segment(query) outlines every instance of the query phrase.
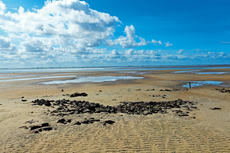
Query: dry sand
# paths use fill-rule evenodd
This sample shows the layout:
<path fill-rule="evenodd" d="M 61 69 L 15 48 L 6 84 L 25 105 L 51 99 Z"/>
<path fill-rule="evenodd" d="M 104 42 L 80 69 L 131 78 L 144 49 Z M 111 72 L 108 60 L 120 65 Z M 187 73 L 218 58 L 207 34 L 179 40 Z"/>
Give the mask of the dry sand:
<path fill-rule="evenodd" d="M 222 81 L 227 85 L 230 85 L 230 74 L 215 75 L 179 74 L 173 74 L 172 71 L 147 71 L 143 74 L 127 74 L 128 75 L 141 76 L 146 78 L 141 80 L 126 80 L 113 82 L 49 85 L 42 85 L 37 83 L 40 82 L 55 79 L 50 79 L 22 81 L 0 82 L 0 122 L 0 152 L 94 152 L 194 152 L 230 152 L 230 94 L 218 92 L 215 88 L 224 88 L 212 85 L 193 88 L 183 92 L 181 85 L 184 83 L 178 81 L 199 81 L 203 80 Z M 148 102 L 153 101 L 166 101 L 180 99 L 198 102 L 197 106 L 199 110 L 193 110 L 188 117 L 182 117 L 176 116 L 172 113 L 142 116 L 123 114 L 85 114 L 69 116 L 65 116 L 66 119 L 71 118 L 72 122 L 66 125 L 57 124 L 57 120 L 61 117 L 46 115 L 49 108 L 44 106 L 32 106 L 30 101 L 41 98 L 53 100 L 63 99 L 82 100 L 93 102 L 97 102 L 106 105 L 117 105 L 123 101 L 135 102 L 140 101 Z M 18 127 L 40 124 L 48 121 L 54 129 L 52 131 L 42 132 L 38 134 L 31 134 L 28 130 Z M 90 117 L 106 119 L 114 120 L 116 124 L 104 126 L 101 122 L 86 125 L 74 126 L 74 122 Z M 110 75 L 124 75 L 126 74 L 112 72 L 82 72 L 75 75 L 101 76 Z M 88 97 L 70 98 L 62 94 L 70 94 L 76 92 L 86 92 Z M 165 91 L 160 91 L 160 89 L 173 89 L 175 88 L 182 89 L 178 91 L 169 92 Z M 166 98 L 158 97 L 153 97 L 149 95 L 166 95 Z M 220 70 L 209 70 L 212 71 L 230 71 L 230 69 L 222 69 Z M 220 107 L 222 110 L 210 110 L 214 107 Z M 23 95 L 28 102 L 21 102 Z M 73 73 L 60 73 L 63 75 L 73 75 Z M 36 123 L 30 124 L 25 121 L 36 121 Z M 149 89 L 155 89 L 155 91 L 147 90 Z M 60 91 L 64 88 L 64 92 Z M 54 75 L 60 75 L 59 73 Z"/>

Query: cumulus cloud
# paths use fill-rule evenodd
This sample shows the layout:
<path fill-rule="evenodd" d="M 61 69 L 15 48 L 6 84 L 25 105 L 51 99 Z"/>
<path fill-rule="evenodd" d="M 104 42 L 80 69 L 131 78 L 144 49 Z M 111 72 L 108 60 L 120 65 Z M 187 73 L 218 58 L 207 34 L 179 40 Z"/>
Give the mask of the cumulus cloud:
<path fill-rule="evenodd" d="M 159 40 L 152 39 L 149 41 L 135 34 L 136 31 L 133 25 L 125 26 L 124 35 L 120 36 L 114 37 L 114 33 L 116 28 L 121 22 L 118 17 L 91 9 L 88 3 L 78 0 L 47 0 L 44 6 L 40 9 L 34 8 L 32 11 L 26 10 L 23 7 L 19 7 L 16 12 L 6 12 L 6 6 L 0 0 L 0 29 L 4 31 L 7 37 L 0 36 L 0 58 L 2 62 L 8 63 L 17 61 L 19 63 L 37 63 L 41 64 L 45 62 L 50 63 L 71 62 L 73 63 L 78 62 L 99 63 L 104 61 L 129 62 L 146 62 L 178 60 L 207 59 L 230 59 L 230 54 L 222 52 L 221 53 L 209 52 L 205 50 L 183 50 L 175 51 L 175 50 L 168 54 L 163 50 L 134 50 L 134 47 L 145 46 L 150 44 L 155 45 L 163 45 L 160 47 L 169 47 L 174 45 L 168 42 L 163 42 Z M 109 46 L 119 45 L 125 49 L 108 50 L 102 47 L 102 43 Z M 12 44 L 13 41 L 17 45 Z M 223 43 L 230 43 L 228 42 L 220 42 Z M 191 54 L 191 51 L 196 52 Z"/>
<path fill-rule="evenodd" d="M 150 44 L 150 42 L 145 40 L 144 38 L 136 36 L 135 33 L 135 29 L 133 25 L 129 26 L 126 26 L 125 28 L 126 38 L 125 36 L 121 36 L 117 39 L 113 40 L 110 39 L 106 41 L 106 45 L 112 46 L 120 44 L 123 48 L 131 48 L 139 46 L 144 46 Z M 139 39 L 139 42 L 138 42 L 135 40 L 136 38 Z"/>
<path fill-rule="evenodd" d="M 11 43 L 11 42 L 8 38 L 0 36 L 0 52 L 12 51 L 10 52 L 12 52 L 17 50 L 16 46 L 12 44 Z"/>
<path fill-rule="evenodd" d="M 5 4 L 1 1 L 0 2 L 0 15 L 3 15 L 6 8 Z"/>
<path fill-rule="evenodd" d="M 101 45 L 109 36 L 113 35 L 116 27 L 120 22 L 118 18 L 114 16 L 110 16 L 109 14 L 96 11 L 97 10 L 90 9 L 88 3 L 83 1 L 75 0 L 68 0 L 52 1 L 48 0 L 43 8 L 39 9 L 33 9 L 33 11 L 25 11 L 23 7 L 19 7 L 18 11 L 14 13 L 10 12 L 6 13 L 5 16 L 9 20 L 0 21 L 0 28 L 9 33 L 13 33 L 16 35 L 23 33 L 37 37 L 37 39 L 41 39 L 48 38 L 55 41 L 49 45 L 50 49 L 54 45 L 61 44 L 61 47 L 67 47 L 71 46 L 75 52 L 82 52 L 88 48 L 86 47 L 96 47 Z M 23 46 L 32 51 L 44 51 L 31 44 L 24 43 Z M 2 9 L 2 5 L 0 5 L 0 11 L 5 9 Z"/>

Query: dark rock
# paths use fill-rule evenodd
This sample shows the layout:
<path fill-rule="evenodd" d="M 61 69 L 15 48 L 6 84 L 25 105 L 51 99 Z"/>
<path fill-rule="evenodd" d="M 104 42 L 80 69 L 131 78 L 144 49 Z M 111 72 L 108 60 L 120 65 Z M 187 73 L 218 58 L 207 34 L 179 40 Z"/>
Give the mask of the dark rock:
<path fill-rule="evenodd" d="M 224 89 L 226 88 L 219 89 L 217 88 L 215 89 L 220 91 L 218 92 L 225 93 L 230 93 L 230 89 Z"/>
<path fill-rule="evenodd" d="M 61 91 L 64 92 L 63 88 Z"/>
<path fill-rule="evenodd" d="M 210 109 L 214 110 L 221 110 L 221 108 L 217 107 L 215 107 Z"/>
<path fill-rule="evenodd" d="M 107 120 L 103 122 L 103 125 L 110 124 L 114 124 L 116 122 L 111 120 Z"/>
<path fill-rule="evenodd" d="M 99 122 L 101 120 L 99 119 L 94 119 L 90 121 L 96 122 Z"/>
<path fill-rule="evenodd" d="M 75 94 L 71 94 L 70 97 L 77 97 L 81 96 L 85 97 L 89 95 L 86 93 L 73 93 Z"/>
<path fill-rule="evenodd" d="M 74 124 L 75 125 L 81 125 L 81 123 L 79 121 Z"/>
<path fill-rule="evenodd" d="M 51 101 L 43 99 L 39 100 L 39 99 L 36 100 L 31 102 L 34 103 L 36 105 L 40 105 L 40 106 L 44 105 L 47 106 L 51 106 L 51 102 L 50 104 Z"/>
<path fill-rule="evenodd" d="M 65 121 L 68 123 L 72 123 L 70 122 L 73 120 L 69 119 Z"/>
<path fill-rule="evenodd" d="M 44 130 L 42 131 L 51 131 L 52 129 L 52 127 L 47 127 L 42 129 Z"/>
<path fill-rule="evenodd" d="M 49 123 L 43 123 L 41 126 L 43 127 L 50 126 Z"/>
<path fill-rule="evenodd" d="M 23 99 L 20 101 L 24 102 L 28 101 Z"/>
<path fill-rule="evenodd" d="M 149 102 L 121 102 L 120 105 L 114 106 L 105 106 L 101 104 L 97 103 L 92 103 L 85 101 L 80 101 L 72 100 L 74 101 L 66 100 L 66 99 L 54 101 L 41 99 L 41 100 L 37 99 L 37 100 L 31 102 L 37 105 L 47 105 L 47 106 L 51 105 L 57 109 L 47 113 L 53 116 L 61 116 L 61 117 L 74 114 L 81 114 L 88 113 L 90 114 L 95 113 L 99 113 L 103 112 L 108 114 L 109 113 L 122 113 L 129 114 L 142 115 L 146 115 L 154 113 L 163 113 L 163 114 L 167 112 L 166 110 L 168 109 L 185 107 L 188 109 L 187 110 L 191 111 L 192 107 L 194 109 L 198 108 L 194 105 L 198 104 L 195 102 L 183 101 L 182 99 L 174 100 L 175 101 Z M 95 119 L 89 119 L 85 121 L 84 120 L 82 124 L 88 124 L 95 121 L 93 120 Z M 66 119 L 62 119 L 57 122 L 60 123 L 66 124 L 68 123 Z M 178 114 L 181 113 L 182 112 L 177 112 L 176 111 L 177 115 L 184 116 L 186 115 L 184 114 Z M 159 95 L 155 95 L 155 97 L 161 96 Z M 164 98 L 167 95 L 163 95 Z"/>
<path fill-rule="evenodd" d="M 89 124 L 91 122 L 88 120 L 86 120 L 80 123 L 84 124 Z"/>
<path fill-rule="evenodd" d="M 67 124 L 66 120 L 64 119 L 60 119 L 60 121 L 59 119 L 57 123 Z"/>
<path fill-rule="evenodd" d="M 169 89 L 164 89 L 166 90 L 161 89 L 160 91 L 173 91 Z"/>
<path fill-rule="evenodd" d="M 25 96 L 20 97 L 23 99 L 24 97 Z"/>
<path fill-rule="evenodd" d="M 41 126 L 35 125 L 36 126 L 31 126 L 30 129 L 31 131 L 35 129 L 41 128 Z"/>

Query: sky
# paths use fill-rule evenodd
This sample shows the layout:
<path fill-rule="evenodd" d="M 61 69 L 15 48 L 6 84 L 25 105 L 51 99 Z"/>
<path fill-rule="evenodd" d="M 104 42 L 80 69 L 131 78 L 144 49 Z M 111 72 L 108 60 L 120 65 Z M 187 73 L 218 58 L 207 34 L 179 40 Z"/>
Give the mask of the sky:
<path fill-rule="evenodd" d="M 230 0 L 195 0 L 191 1 L 179 0 L 163 0 L 159 1 L 153 0 L 118 0 L 114 1 L 110 0 L 38 0 L 34 1 L 22 0 L 0 0 L 0 68 L 18 68 L 41 67 L 83 67 L 106 66 L 147 66 L 170 65 L 197 65 L 230 64 Z"/>

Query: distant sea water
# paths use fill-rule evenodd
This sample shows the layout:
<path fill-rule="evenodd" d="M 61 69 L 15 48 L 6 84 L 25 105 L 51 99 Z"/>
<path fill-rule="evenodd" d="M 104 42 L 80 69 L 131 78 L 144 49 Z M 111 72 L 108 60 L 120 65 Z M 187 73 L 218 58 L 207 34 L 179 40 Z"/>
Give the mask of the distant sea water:
<path fill-rule="evenodd" d="M 164 66 L 146 67 L 107 67 L 88 67 L 64 68 L 20 68 L 16 69 L 10 68 L 0 68 L 0 74 L 3 73 L 31 73 L 48 72 L 73 72 L 92 71 L 130 71 L 137 70 L 135 71 L 153 70 L 174 70 L 193 69 L 219 69 L 230 68 L 230 65 L 224 66 L 210 66 L 206 65 L 204 66 Z"/>
<path fill-rule="evenodd" d="M 227 72 L 199 72 L 206 69 L 219 69 L 230 68 L 230 65 L 226 66 L 173 66 L 139 67 L 91 67 L 79 68 L 35 68 L 7 69 L 3 69 L 5 68 L 0 69 L 0 83 L 3 82 L 19 81 L 38 80 L 38 84 L 60 84 L 73 83 L 96 82 L 103 82 L 110 81 L 125 80 L 144 79 L 143 77 L 130 75 L 110 76 L 102 76 L 98 77 L 86 76 L 77 76 L 75 72 L 85 72 L 112 71 L 120 73 L 137 74 L 144 74 L 144 73 L 140 71 L 153 70 L 178 70 L 173 73 L 182 73 L 205 74 L 224 74 Z M 211 82 L 205 83 L 204 81 L 204 84 L 220 84 L 223 82 Z M 52 81 L 45 82 L 41 81 L 44 79 L 56 79 Z M 67 75 L 60 73 L 63 72 L 68 72 L 68 74 L 73 73 L 72 75 Z M 197 86 L 201 86 L 199 85 L 203 82 L 196 82 Z M 195 81 L 193 84 L 195 85 Z M 187 87 L 186 85 L 183 87 Z M 59 79 L 60 77 L 60 80 L 56 80 Z"/>

